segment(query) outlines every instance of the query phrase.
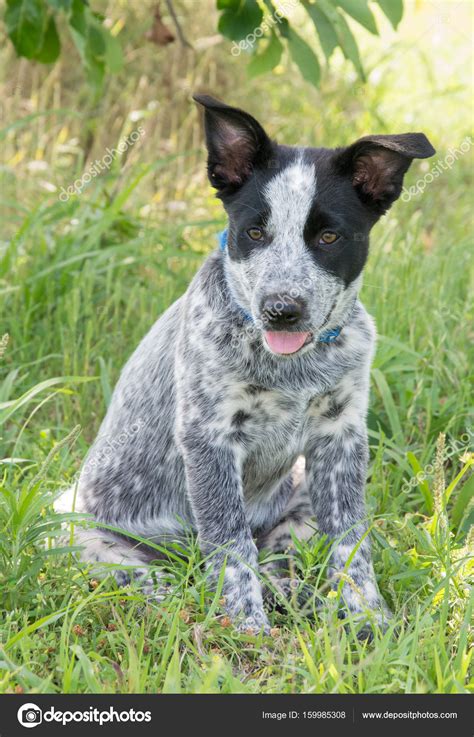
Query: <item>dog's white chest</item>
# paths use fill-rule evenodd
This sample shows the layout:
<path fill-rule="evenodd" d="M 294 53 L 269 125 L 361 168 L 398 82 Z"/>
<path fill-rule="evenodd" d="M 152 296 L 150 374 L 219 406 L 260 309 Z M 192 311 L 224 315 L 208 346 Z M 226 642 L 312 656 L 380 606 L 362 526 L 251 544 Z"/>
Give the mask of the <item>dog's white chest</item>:
<path fill-rule="evenodd" d="M 262 493 L 274 486 L 275 482 L 289 472 L 296 458 L 302 451 L 303 434 L 305 423 L 305 411 L 308 401 L 306 397 L 250 385 L 234 391 L 234 397 L 226 402 L 226 416 L 221 418 L 221 425 L 230 441 L 239 447 L 243 458 L 243 470 L 244 492 L 247 497 Z"/>
<path fill-rule="evenodd" d="M 233 392 L 234 396 L 226 402 L 224 423 L 227 427 L 227 431 L 233 434 L 237 442 L 240 437 L 246 448 L 250 450 L 255 450 L 262 447 L 280 452 L 298 446 L 304 425 L 305 413 L 308 402 L 308 398 L 300 393 L 269 390 L 259 386 L 250 385 Z"/>

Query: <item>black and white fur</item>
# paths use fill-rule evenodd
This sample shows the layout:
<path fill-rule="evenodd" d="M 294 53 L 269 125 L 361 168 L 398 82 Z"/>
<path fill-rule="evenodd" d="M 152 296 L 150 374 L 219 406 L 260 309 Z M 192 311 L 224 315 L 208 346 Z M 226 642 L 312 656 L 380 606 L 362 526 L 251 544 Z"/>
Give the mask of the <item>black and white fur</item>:
<path fill-rule="evenodd" d="M 372 569 L 364 496 L 368 452 L 366 422 L 370 366 L 375 344 L 375 325 L 357 297 L 372 227 L 401 192 L 403 177 L 413 159 L 431 156 L 435 151 L 422 133 L 368 136 L 343 149 L 297 148 L 275 144 L 251 115 L 204 95 L 195 98 L 204 108 L 209 177 L 229 216 L 228 248 L 211 253 L 184 294 L 160 317 L 124 367 L 105 418 L 84 465 L 78 485 L 76 508 L 91 513 L 97 520 L 158 543 L 183 537 L 189 529 L 196 531 L 203 554 L 208 556 L 210 581 L 215 582 L 225 561 L 223 592 L 227 610 L 239 626 L 268 629 L 258 565 L 258 549 L 285 552 L 291 543 L 291 532 L 303 538 L 313 534 L 314 524 L 333 541 L 331 573 L 336 586 L 343 579 L 342 596 L 350 611 L 384 610 Z M 150 589 L 146 564 L 154 556 L 127 539 L 98 528 L 79 532 L 85 560 L 135 566 Z M 275 306 L 271 329 L 309 334 L 303 348 L 287 356 L 272 352 L 265 336 L 269 326 L 268 301 Z M 318 341 L 326 330 L 342 326 L 341 334 L 331 343 Z M 334 245 L 321 242 L 322 232 L 338 234 Z M 251 240 L 247 231 L 258 226 L 263 234 L 262 240 Z M 297 303 L 298 312 L 287 321 L 285 309 Z"/>

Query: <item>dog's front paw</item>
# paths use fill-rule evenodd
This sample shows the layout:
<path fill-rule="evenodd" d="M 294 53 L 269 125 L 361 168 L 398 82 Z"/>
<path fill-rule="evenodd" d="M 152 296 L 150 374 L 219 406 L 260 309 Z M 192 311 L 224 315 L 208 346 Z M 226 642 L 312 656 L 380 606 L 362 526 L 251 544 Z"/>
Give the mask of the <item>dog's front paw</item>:
<path fill-rule="evenodd" d="M 223 590 L 223 604 L 226 612 L 235 626 L 236 631 L 243 632 L 252 630 L 256 633 L 263 630 L 267 634 L 271 629 L 263 607 L 262 589 L 259 579 L 249 567 L 237 564 L 228 564 L 225 570 Z"/>
<path fill-rule="evenodd" d="M 295 578 L 270 576 L 268 584 L 264 586 L 264 602 L 267 608 L 271 611 L 276 611 L 280 613 L 287 613 L 290 608 L 298 609 L 303 616 L 311 616 L 317 607 L 317 603 L 314 587 L 304 583 Z"/>
<path fill-rule="evenodd" d="M 271 627 L 266 615 L 263 610 L 256 610 L 249 615 L 241 614 L 234 619 L 236 632 L 253 635 L 257 634 L 261 632 L 266 635 L 270 634 Z"/>
<path fill-rule="evenodd" d="M 380 634 L 384 634 L 390 625 L 391 615 L 388 609 L 378 609 L 376 610 L 372 610 L 361 613 L 357 613 L 356 632 L 358 641 L 363 641 L 372 642 L 377 631 Z"/>
<path fill-rule="evenodd" d="M 256 634 L 262 631 L 267 635 L 270 631 L 270 626 L 263 605 L 260 589 L 257 596 L 248 595 L 248 597 L 237 595 L 235 591 L 228 591 L 224 598 L 224 602 L 225 608 L 230 618 L 234 624 L 236 632 L 241 633 Z"/>
<path fill-rule="evenodd" d="M 268 635 L 270 631 L 270 625 L 262 604 L 261 596 L 257 597 L 250 596 L 248 597 L 235 596 L 235 592 L 228 592 L 224 599 L 224 606 L 230 618 L 234 624 L 235 630 L 238 633 L 256 634 L 262 631 Z"/>
<path fill-rule="evenodd" d="M 386 632 L 392 619 L 392 614 L 382 597 L 379 596 L 376 601 L 371 603 L 369 607 L 359 600 L 355 600 L 352 596 L 349 601 L 344 596 L 344 604 L 346 605 L 339 610 L 339 618 L 346 619 L 349 612 L 352 624 L 356 628 L 357 638 L 361 641 L 373 641 L 376 630 L 383 635 Z M 347 627 L 350 628 L 351 624 L 347 621 Z"/>

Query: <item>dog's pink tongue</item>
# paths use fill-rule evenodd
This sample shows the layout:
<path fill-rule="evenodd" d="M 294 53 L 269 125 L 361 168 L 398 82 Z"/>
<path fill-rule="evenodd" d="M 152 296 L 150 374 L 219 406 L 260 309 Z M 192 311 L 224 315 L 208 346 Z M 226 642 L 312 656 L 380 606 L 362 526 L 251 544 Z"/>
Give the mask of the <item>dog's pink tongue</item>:
<path fill-rule="evenodd" d="M 309 332 L 296 332 L 274 331 L 266 331 L 264 334 L 268 345 L 274 353 L 283 354 L 291 354 L 296 352 L 303 346 L 309 335 Z"/>

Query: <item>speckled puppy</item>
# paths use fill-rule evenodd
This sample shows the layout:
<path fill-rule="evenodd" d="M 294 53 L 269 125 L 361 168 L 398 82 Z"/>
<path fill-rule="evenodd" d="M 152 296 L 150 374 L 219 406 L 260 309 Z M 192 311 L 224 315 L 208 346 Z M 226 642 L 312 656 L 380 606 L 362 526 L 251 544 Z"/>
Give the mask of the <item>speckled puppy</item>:
<path fill-rule="evenodd" d="M 204 107 L 209 176 L 230 218 L 227 241 L 206 260 L 184 295 L 161 316 L 124 367 L 106 416 L 79 478 L 77 507 L 93 514 L 96 519 L 157 542 L 180 538 L 188 527 L 197 532 L 202 552 L 209 557 L 209 576 L 214 582 L 226 559 L 223 591 L 228 611 L 238 625 L 268 629 L 258 568 L 258 548 L 284 552 L 291 542 L 290 531 L 303 538 L 313 533 L 312 518 L 333 543 L 331 572 L 336 583 L 344 578 L 343 599 L 354 613 L 368 608 L 383 611 L 372 568 L 364 499 L 364 487 L 368 456 L 366 424 L 370 366 L 375 340 L 374 324 L 357 297 L 372 226 L 400 194 L 404 176 L 413 158 L 430 157 L 435 151 L 422 133 L 368 136 L 342 149 L 293 148 L 272 142 L 254 117 L 207 96 L 194 98 Z M 134 565 L 148 586 L 146 551 L 103 530 L 81 532 L 85 560 Z"/>

